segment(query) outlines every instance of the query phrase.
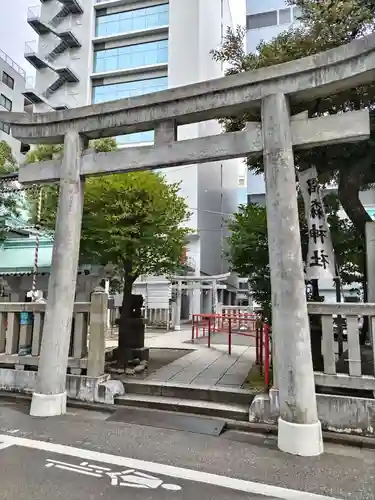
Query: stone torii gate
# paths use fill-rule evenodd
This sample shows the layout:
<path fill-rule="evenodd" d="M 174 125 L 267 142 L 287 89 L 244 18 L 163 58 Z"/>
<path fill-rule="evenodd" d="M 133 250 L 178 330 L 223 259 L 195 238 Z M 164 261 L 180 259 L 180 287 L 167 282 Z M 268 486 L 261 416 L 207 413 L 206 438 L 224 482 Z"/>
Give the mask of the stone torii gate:
<path fill-rule="evenodd" d="M 52 265 L 42 343 L 37 388 L 33 396 L 30 413 L 37 416 L 57 415 L 65 412 L 66 402 L 65 381 L 79 251 L 84 179 L 88 176 L 168 167 L 263 154 L 265 170 L 274 331 L 280 412 L 278 436 L 279 448 L 290 453 L 312 456 L 323 452 L 321 428 L 317 413 L 299 228 L 293 148 L 306 148 L 330 143 L 366 139 L 369 135 L 369 118 L 367 110 L 309 119 L 304 115 L 291 116 L 294 105 L 301 111 L 304 103 L 373 81 L 375 76 L 375 34 L 333 50 L 284 64 L 132 98 L 61 111 L 29 115 L 22 113 L 0 112 L 0 120 L 10 124 L 14 138 L 30 144 L 64 143 L 64 158 L 20 167 L 19 181 L 23 183 L 60 182 L 60 193 Z M 177 126 L 235 115 L 245 111 L 260 111 L 262 123 L 249 123 L 243 131 L 177 142 Z M 151 146 L 126 148 L 112 153 L 96 153 L 85 149 L 89 139 L 139 132 L 155 129 L 155 144 Z"/>
<path fill-rule="evenodd" d="M 175 321 L 174 326 L 175 330 L 180 330 L 181 309 L 182 297 L 182 289 L 188 290 L 201 289 L 209 290 L 211 294 L 211 312 L 213 313 L 217 312 L 218 305 L 217 288 L 218 283 L 229 278 L 231 273 L 226 273 L 221 275 L 209 276 L 172 276 L 171 280 L 177 283 L 176 288 L 176 302 Z M 204 282 L 211 282 L 211 285 L 203 285 Z M 185 281 L 188 285 L 182 285 Z"/>

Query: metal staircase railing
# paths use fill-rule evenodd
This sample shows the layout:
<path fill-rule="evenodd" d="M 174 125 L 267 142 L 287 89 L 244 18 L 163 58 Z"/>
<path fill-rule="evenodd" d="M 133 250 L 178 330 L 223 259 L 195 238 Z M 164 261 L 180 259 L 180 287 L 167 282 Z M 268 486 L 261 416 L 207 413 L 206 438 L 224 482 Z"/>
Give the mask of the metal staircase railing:
<path fill-rule="evenodd" d="M 58 0 L 63 6 L 61 10 L 54 16 L 50 22 L 52 26 L 57 27 L 65 18 L 71 14 L 79 14 L 83 13 L 83 9 L 77 0 Z"/>
<path fill-rule="evenodd" d="M 60 88 L 63 86 L 66 81 L 65 77 L 59 76 L 55 82 L 50 85 L 43 93 L 42 95 L 46 98 L 48 99 L 50 96 Z"/>
<path fill-rule="evenodd" d="M 46 57 L 45 59 L 49 62 L 52 62 L 69 47 L 68 43 L 64 40 L 62 40 Z"/>

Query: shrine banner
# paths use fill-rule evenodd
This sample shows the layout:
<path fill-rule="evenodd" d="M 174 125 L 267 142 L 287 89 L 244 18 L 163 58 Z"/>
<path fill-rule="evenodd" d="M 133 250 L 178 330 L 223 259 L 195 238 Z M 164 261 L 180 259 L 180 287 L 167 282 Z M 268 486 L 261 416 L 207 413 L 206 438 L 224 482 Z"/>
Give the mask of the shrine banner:
<path fill-rule="evenodd" d="M 309 238 L 308 254 L 305 269 L 305 276 L 307 280 L 316 279 L 333 278 L 337 277 L 333 247 L 322 198 L 319 184 L 317 171 L 315 167 L 314 167 L 299 173 L 299 181 L 304 203 L 307 221 Z"/>

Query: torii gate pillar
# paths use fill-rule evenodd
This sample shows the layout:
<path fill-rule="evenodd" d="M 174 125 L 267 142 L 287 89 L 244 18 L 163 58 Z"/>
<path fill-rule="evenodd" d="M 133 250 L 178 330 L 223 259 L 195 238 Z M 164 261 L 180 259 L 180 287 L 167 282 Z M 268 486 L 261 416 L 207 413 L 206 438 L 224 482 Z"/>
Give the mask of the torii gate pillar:
<path fill-rule="evenodd" d="M 66 372 L 75 295 L 79 253 L 83 203 L 83 189 L 84 181 L 80 174 L 81 160 L 84 142 L 78 132 L 73 129 L 66 133 L 64 141 L 64 153 L 61 171 L 60 192 L 51 268 L 48 287 L 48 298 L 44 323 L 36 391 L 33 393 L 30 411 L 30 415 L 43 417 L 62 414 L 66 412 Z"/>
<path fill-rule="evenodd" d="M 268 238 L 270 260 L 274 341 L 276 369 L 279 376 L 280 411 L 278 439 L 278 446 L 282 451 L 309 456 L 320 455 L 323 451 L 321 424 L 318 419 L 310 341 L 310 332 L 305 291 L 296 189 L 295 172 L 289 108 L 286 96 L 280 92 L 266 97 L 262 103 L 262 119 L 267 206 Z"/>

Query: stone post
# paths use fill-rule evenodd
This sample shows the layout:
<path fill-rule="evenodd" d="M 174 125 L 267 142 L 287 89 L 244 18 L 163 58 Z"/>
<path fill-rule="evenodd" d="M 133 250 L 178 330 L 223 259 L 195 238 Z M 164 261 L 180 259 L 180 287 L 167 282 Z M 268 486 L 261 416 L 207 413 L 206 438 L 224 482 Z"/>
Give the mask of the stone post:
<path fill-rule="evenodd" d="M 296 189 L 296 179 L 290 125 L 290 113 L 286 96 L 282 92 L 265 97 L 262 103 L 262 121 L 264 148 L 264 161 L 267 203 L 268 239 L 270 259 L 274 340 L 276 344 L 276 359 L 279 388 L 279 397 L 280 413 L 278 429 L 278 445 L 280 450 L 297 455 L 316 456 L 323 452 L 321 425 L 318 419 L 310 341 L 310 334 L 305 291 Z"/>
<path fill-rule="evenodd" d="M 106 324 L 108 305 L 108 296 L 106 292 L 99 287 L 91 294 L 90 321 L 89 343 L 87 376 L 97 377 L 104 374 L 105 362 L 105 342 Z"/>
<path fill-rule="evenodd" d="M 36 391 L 33 395 L 30 410 L 30 415 L 43 417 L 64 414 L 66 410 L 66 377 L 71 330 L 78 264 L 83 202 L 83 182 L 80 177 L 80 165 L 84 143 L 78 132 L 72 129 L 65 134 L 64 147 L 64 154 L 60 174 L 60 192 L 53 252 L 48 288 L 48 297 L 43 332 Z"/>
<path fill-rule="evenodd" d="M 212 313 L 217 314 L 218 312 L 218 297 L 217 280 L 212 280 Z"/>
<path fill-rule="evenodd" d="M 181 329 L 180 321 L 181 319 L 181 310 L 182 290 L 182 282 L 178 280 L 177 284 L 176 303 L 175 316 L 175 320 L 174 329 L 178 331 Z"/>

